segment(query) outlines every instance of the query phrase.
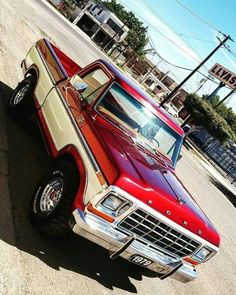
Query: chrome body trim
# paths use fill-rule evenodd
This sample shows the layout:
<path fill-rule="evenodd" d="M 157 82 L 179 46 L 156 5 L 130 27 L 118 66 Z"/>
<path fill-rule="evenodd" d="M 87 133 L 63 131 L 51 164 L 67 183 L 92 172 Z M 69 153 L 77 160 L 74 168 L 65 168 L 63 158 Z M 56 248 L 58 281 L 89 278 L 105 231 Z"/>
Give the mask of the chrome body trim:
<path fill-rule="evenodd" d="M 159 248 L 163 251 L 177 257 L 184 257 L 192 254 L 199 250 L 201 243 L 195 240 L 191 239 L 183 233 L 172 228 L 168 224 L 148 213 L 141 208 L 139 208 L 126 217 L 118 224 L 117 228 L 123 231 L 128 232 L 131 234 L 136 234 L 138 238 L 151 247 Z"/>
<path fill-rule="evenodd" d="M 55 89 L 63 104 L 70 118 L 71 122 L 75 129 L 86 151 L 93 165 L 96 172 L 99 172 L 100 170 L 100 169 L 89 147 L 84 137 L 75 120 L 69 108 L 69 107 L 64 98 L 61 94 L 58 88 L 55 84 L 55 81 L 49 69 L 47 64 L 44 59 L 39 49 L 36 46 L 36 49 L 44 65 L 47 70 L 49 77 L 50 77 L 53 84 Z M 50 89 L 49 93 L 51 91 Z M 45 99 L 46 100 L 47 96 Z"/>
<path fill-rule="evenodd" d="M 42 86 L 39 81 L 36 88 L 40 90 L 39 100 L 36 94 L 35 99 L 39 105 L 38 109 L 41 109 L 47 124 L 49 128 L 50 124 L 51 117 L 45 114 L 45 110 L 49 97 L 55 90 L 55 95 L 58 100 L 62 102 L 62 107 L 67 115 L 69 121 L 75 135 L 77 135 L 74 141 L 64 142 L 59 146 L 54 136 L 52 139 L 55 146 L 58 152 L 68 145 L 73 144 L 81 155 L 83 154 L 83 160 L 90 165 L 85 165 L 86 181 L 83 196 L 83 200 L 85 204 L 88 203 L 89 199 L 103 189 L 98 179 L 97 175 L 101 170 L 96 159 L 93 154 L 88 144 L 75 120 L 70 108 L 64 98 L 60 92 L 54 79 L 45 60 L 38 47 L 34 45 L 31 49 L 26 57 L 22 62 L 23 71 L 27 70 L 31 67 L 33 62 L 36 60 L 36 65 L 42 66 L 45 72 L 44 74 L 47 75 L 48 83 L 48 87 L 45 91 L 41 90 Z M 39 75 L 38 80 L 41 80 Z M 34 58 L 36 54 L 37 59 Z M 49 104 L 47 107 L 51 108 Z M 79 143 L 79 149 L 77 144 L 77 143 Z M 93 187 L 95 189 L 90 189 Z"/>
<path fill-rule="evenodd" d="M 151 248 L 138 239 L 133 239 L 131 243 L 126 247 L 127 243 L 131 238 L 130 232 L 120 231 L 118 228 L 119 223 L 133 212 L 139 208 L 141 208 L 147 212 L 185 235 L 198 242 L 203 246 L 207 246 L 217 251 L 217 247 L 213 245 L 182 227 L 150 207 L 146 204 L 138 200 L 133 196 L 124 191 L 118 187 L 114 186 L 110 186 L 104 191 L 92 198 L 90 202 L 93 206 L 100 210 L 101 210 L 100 204 L 102 199 L 111 193 L 131 202 L 132 206 L 124 213 L 118 217 L 113 216 L 115 220 L 112 224 L 90 212 L 86 208 L 84 213 L 78 209 L 73 212 L 74 222 L 72 228 L 74 232 L 101 246 L 110 252 L 117 253 L 123 258 L 129 260 L 131 256 L 135 254 L 143 256 L 148 259 L 154 262 L 146 268 L 158 273 L 160 278 L 170 277 L 185 283 L 194 280 L 198 275 L 194 266 L 175 255 L 172 255 L 163 251 L 163 249 Z M 107 213 L 105 209 L 103 213 Z"/>
<path fill-rule="evenodd" d="M 149 206 L 145 203 L 139 200 L 138 199 L 117 186 L 112 185 L 102 192 L 103 193 L 98 194 L 92 198 L 90 202 L 96 207 L 101 201 L 101 199 L 108 195 L 112 193 L 113 194 L 118 196 L 123 199 L 126 199 L 132 203 L 132 205 L 126 212 L 121 215 L 117 217 L 115 217 L 115 220 L 114 225 L 117 226 L 124 219 L 134 211 L 140 208 L 161 221 L 167 224 L 174 229 L 175 229 L 180 232 L 192 239 L 195 240 L 201 244 L 201 246 L 206 246 L 215 251 L 216 252 L 218 252 L 218 247 L 217 247 L 196 234 L 192 233 L 192 232 L 176 223 L 170 219 Z M 103 212 L 107 213 L 105 208 Z"/>
<path fill-rule="evenodd" d="M 75 233 L 99 245 L 106 249 L 110 252 L 119 252 L 119 256 L 127 260 L 131 259 L 131 256 L 135 254 L 140 255 L 154 262 L 146 268 L 158 273 L 162 277 L 168 277 L 169 273 L 170 277 L 182 282 L 186 283 L 195 279 L 198 275 L 194 267 L 191 266 L 186 263 L 183 264 L 180 268 L 176 269 L 176 267 L 181 261 L 172 258 L 158 251 L 151 250 L 147 247 L 138 241 L 134 239 L 130 245 L 126 249 L 127 241 L 128 236 L 120 232 L 115 228 L 114 224 L 108 223 L 108 222 L 87 211 L 82 217 L 79 210 L 75 210 L 73 213 L 75 223 L 72 228 Z M 124 251 L 120 251 L 123 247 Z"/>

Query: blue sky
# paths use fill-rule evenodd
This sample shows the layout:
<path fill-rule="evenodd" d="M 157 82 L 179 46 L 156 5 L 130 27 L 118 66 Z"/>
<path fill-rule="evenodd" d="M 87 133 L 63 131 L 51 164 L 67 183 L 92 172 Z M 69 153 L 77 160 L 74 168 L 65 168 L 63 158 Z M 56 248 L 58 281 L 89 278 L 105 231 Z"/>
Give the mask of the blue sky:
<path fill-rule="evenodd" d="M 236 42 L 236 19 L 235 15 L 236 9 L 236 0 L 230 0 L 227 1 L 219 0 L 128 0 L 118 0 L 127 9 L 134 11 L 148 27 L 148 33 L 158 53 L 164 58 L 174 64 L 192 69 L 216 47 L 219 42 L 216 36 L 223 38 L 217 31 L 230 35 Z M 219 63 L 236 73 L 236 43 L 232 42 L 228 41 L 227 43 L 230 47 L 233 55 L 223 48 L 218 51 L 206 64 L 206 68 L 200 70 L 202 73 L 207 74 L 207 69 L 211 68 L 214 63 Z M 158 65 L 163 71 L 170 71 L 169 75 L 173 77 L 178 83 L 190 72 L 182 70 L 176 68 L 163 62 Z M 185 86 L 187 91 L 195 91 L 199 86 L 199 82 L 203 77 L 199 74 L 195 74 Z M 199 94 L 210 93 L 215 89 L 217 85 L 211 82 L 207 82 Z M 233 95 L 228 103 L 236 112 L 236 94 Z M 218 93 L 222 98 L 230 91 L 225 88 Z M 189 12 L 183 5 L 185 6 L 198 16 L 208 23 L 203 22 Z M 151 56 L 150 58 L 158 62 L 161 58 Z M 171 43 L 168 38 L 172 40 L 175 44 Z"/>

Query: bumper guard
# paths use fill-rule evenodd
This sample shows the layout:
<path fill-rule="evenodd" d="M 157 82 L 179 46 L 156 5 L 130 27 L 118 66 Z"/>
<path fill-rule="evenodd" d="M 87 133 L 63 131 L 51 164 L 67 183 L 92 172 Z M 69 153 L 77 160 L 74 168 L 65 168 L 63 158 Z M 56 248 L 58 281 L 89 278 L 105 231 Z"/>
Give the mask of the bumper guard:
<path fill-rule="evenodd" d="M 133 234 L 129 236 L 117 230 L 115 226 L 112 224 L 89 212 L 84 213 L 78 209 L 73 212 L 74 220 L 71 225 L 74 232 L 79 235 L 101 246 L 106 249 L 111 253 L 110 258 L 114 259 L 119 256 L 129 260 L 132 255 L 138 254 L 147 258 L 153 261 L 147 268 L 159 274 L 160 279 L 164 279 L 170 277 L 179 281 L 186 283 L 193 280 L 197 277 L 197 273 L 194 267 L 184 262 L 168 256 L 163 253 L 153 249 L 153 250 L 149 248 L 137 240 Z"/>

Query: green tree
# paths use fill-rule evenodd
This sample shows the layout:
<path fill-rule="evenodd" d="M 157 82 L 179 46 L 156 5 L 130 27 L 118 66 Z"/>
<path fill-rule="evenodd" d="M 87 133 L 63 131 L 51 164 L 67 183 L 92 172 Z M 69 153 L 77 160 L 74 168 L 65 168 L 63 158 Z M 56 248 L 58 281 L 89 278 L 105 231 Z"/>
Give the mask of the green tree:
<path fill-rule="evenodd" d="M 189 94 L 186 98 L 184 103 L 185 107 L 197 126 L 202 126 L 208 131 L 210 135 L 224 143 L 230 140 L 230 139 L 235 140 L 235 132 L 231 128 L 223 116 L 213 109 L 212 104 L 204 99 L 195 94 Z"/>
<path fill-rule="evenodd" d="M 139 55 L 143 55 L 144 53 L 144 48 L 146 45 L 148 41 L 147 34 L 147 28 L 145 28 L 144 24 L 136 17 L 134 13 L 125 9 L 124 6 L 114 0 L 109 1 L 107 0 L 102 0 L 98 1 L 100 2 L 104 5 L 120 19 L 129 29 L 128 35 L 126 38 L 126 40 L 129 46 Z"/>
<path fill-rule="evenodd" d="M 221 115 L 226 121 L 234 132 L 236 135 L 236 115 L 233 111 L 231 107 L 227 107 L 226 105 L 222 103 L 221 105 L 220 105 L 215 109 L 217 113 Z M 214 96 L 210 102 L 213 107 L 217 105 L 219 103 L 220 99 L 220 97 L 219 96 Z M 202 97 L 204 98 L 207 96 L 205 95 Z"/>

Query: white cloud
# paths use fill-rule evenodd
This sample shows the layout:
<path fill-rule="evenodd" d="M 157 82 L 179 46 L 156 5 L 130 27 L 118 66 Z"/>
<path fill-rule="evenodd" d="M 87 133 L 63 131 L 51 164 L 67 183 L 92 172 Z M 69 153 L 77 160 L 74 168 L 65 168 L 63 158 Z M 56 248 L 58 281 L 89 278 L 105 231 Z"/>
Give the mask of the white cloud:
<path fill-rule="evenodd" d="M 158 49 L 160 41 L 161 41 L 165 44 L 159 49 L 163 49 L 163 52 L 168 52 L 168 56 L 172 56 L 172 61 L 176 59 L 176 53 L 180 54 L 183 57 L 188 59 L 192 64 L 196 64 L 196 62 L 201 62 L 201 57 L 189 46 L 183 41 L 181 37 L 174 32 L 169 26 L 156 15 L 154 11 L 152 11 L 150 6 L 146 4 L 142 1 L 132 1 L 128 2 L 133 4 L 126 6 L 129 7 L 135 6 L 137 10 L 142 18 L 142 20 L 146 20 L 146 21 L 153 26 L 149 28 L 152 33 L 152 38 L 156 44 Z M 167 38 L 171 40 L 172 41 L 168 41 Z M 157 32 L 160 31 L 161 33 Z M 175 43 L 176 45 L 172 44 Z"/>

